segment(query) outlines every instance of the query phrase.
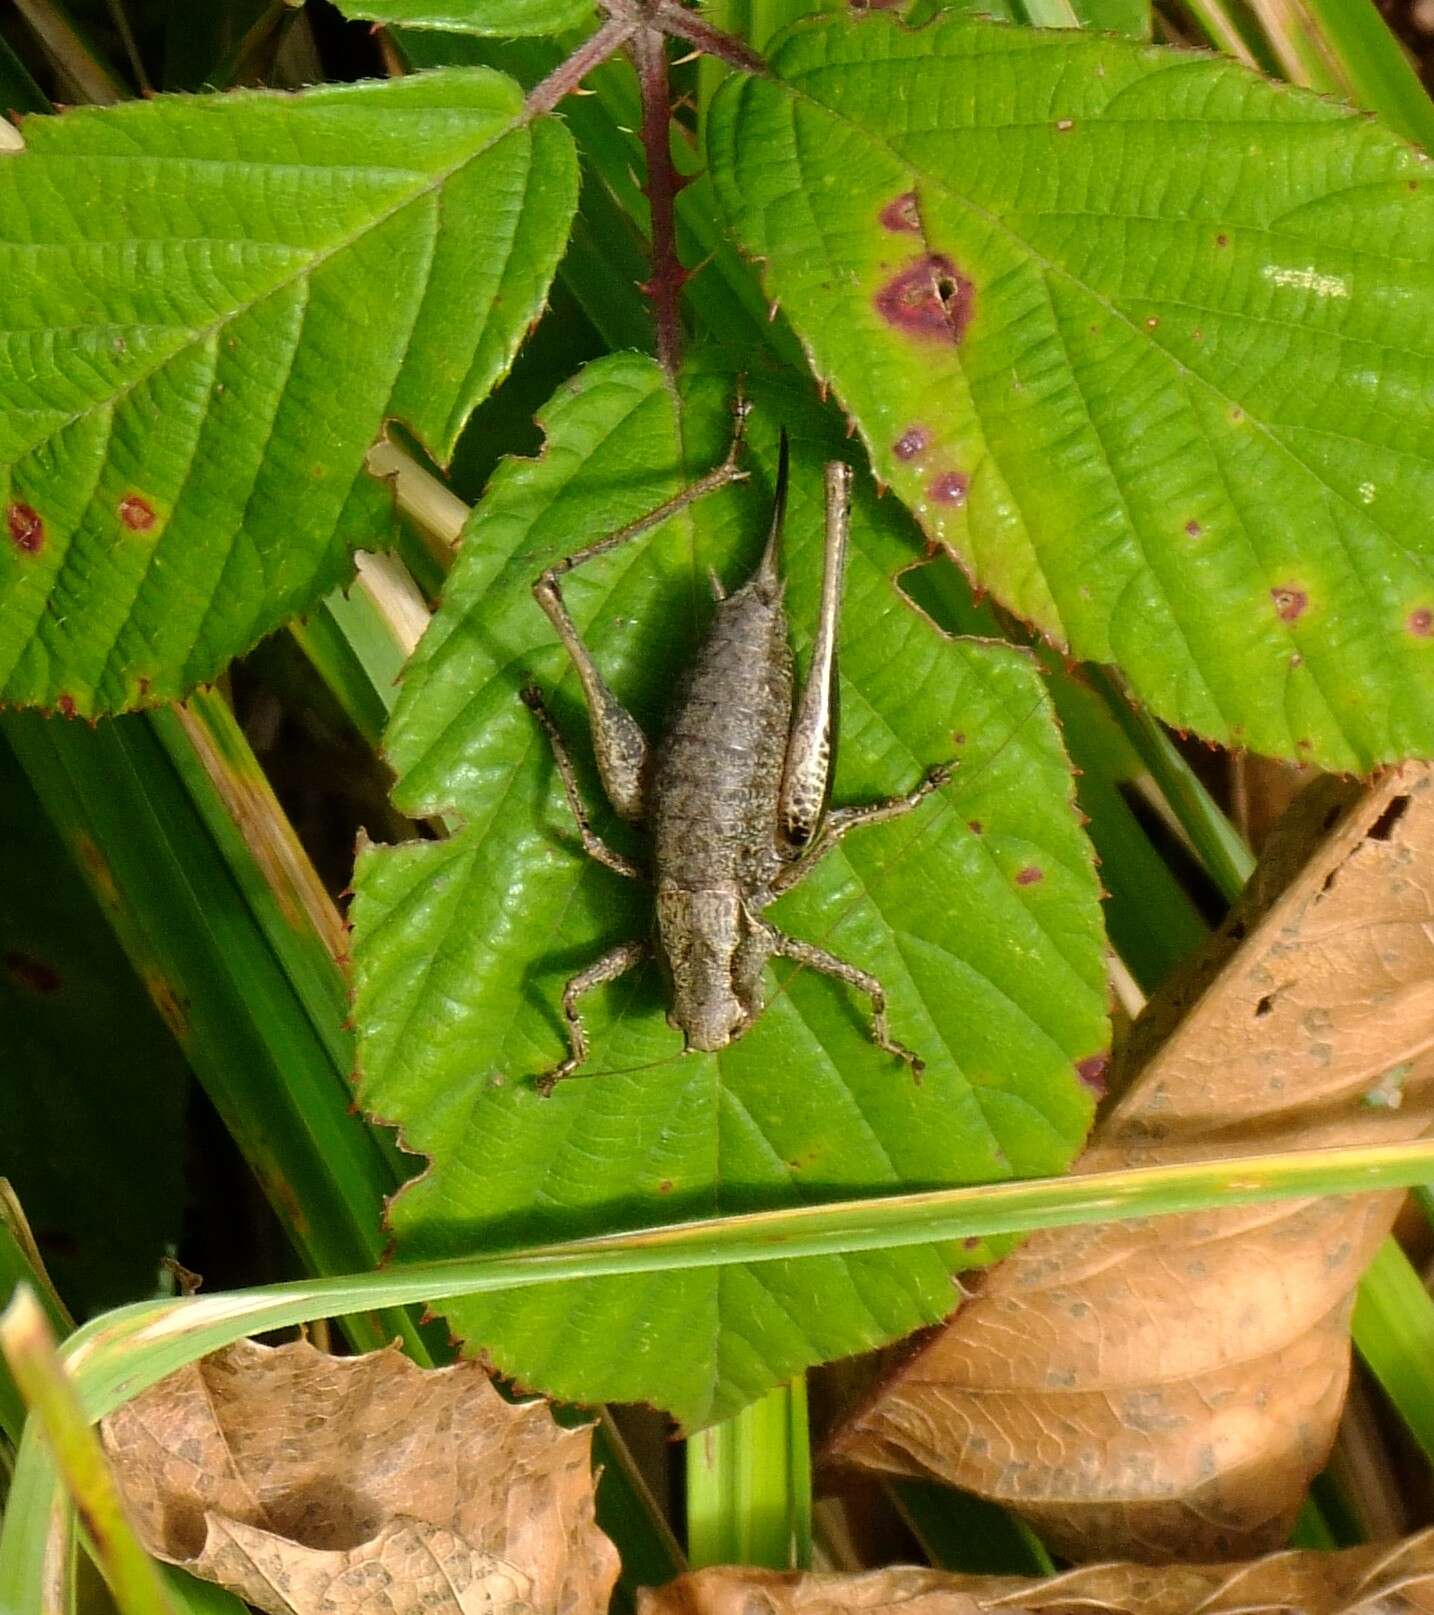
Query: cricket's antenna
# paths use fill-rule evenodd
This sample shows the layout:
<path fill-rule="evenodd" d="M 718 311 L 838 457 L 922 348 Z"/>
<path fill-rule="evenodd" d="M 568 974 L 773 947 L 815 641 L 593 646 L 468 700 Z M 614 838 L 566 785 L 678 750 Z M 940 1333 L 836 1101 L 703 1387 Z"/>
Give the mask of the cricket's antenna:
<path fill-rule="evenodd" d="M 777 562 L 786 512 L 789 478 L 790 451 L 786 428 L 780 431 L 778 468 L 769 538 L 756 574 L 763 583 L 779 588 L 780 578 Z"/>

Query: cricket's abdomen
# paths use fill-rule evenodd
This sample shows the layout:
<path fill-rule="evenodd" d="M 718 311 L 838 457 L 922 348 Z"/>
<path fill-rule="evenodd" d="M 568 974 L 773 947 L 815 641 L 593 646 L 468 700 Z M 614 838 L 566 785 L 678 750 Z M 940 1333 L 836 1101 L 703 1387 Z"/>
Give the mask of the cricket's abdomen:
<path fill-rule="evenodd" d="M 720 604 L 674 708 L 660 753 L 652 796 L 657 882 L 690 891 L 713 890 L 734 884 L 745 893 L 764 880 L 775 847 L 778 795 L 790 721 L 793 670 L 779 588 L 760 576 Z"/>

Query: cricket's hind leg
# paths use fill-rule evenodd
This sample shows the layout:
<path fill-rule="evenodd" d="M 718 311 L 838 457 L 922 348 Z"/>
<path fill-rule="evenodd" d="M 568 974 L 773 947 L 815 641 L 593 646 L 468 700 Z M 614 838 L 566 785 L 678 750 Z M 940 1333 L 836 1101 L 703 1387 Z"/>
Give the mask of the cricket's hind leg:
<path fill-rule="evenodd" d="M 740 397 L 734 407 L 736 423 L 726 456 L 718 466 L 673 497 L 626 526 L 547 567 L 533 585 L 533 593 L 568 652 L 579 675 L 590 712 L 596 758 L 605 791 L 616 812 L 625 819 L 639 823 L 646 815 L 651 749 L 641 727 L 611 691 L 566 609 L 558 579 L 580 566 L 636 539 L 708 494 L 747 475 L 737 464 L 750 405 Z"/>
<path fill-rule="evenodd" d="M 853 830 L 899 818 L 914 810 L 924 799 L 949 781 L 954 773 L 953 764 L 939 764 L 930 768 L 922 780 L 910 791 L 874 802 L 833 809 L 827 815 L 816 837 L 798 860 L 784 865 L 773 879 L 770 889 L 773 898 L 796 885 Z"/>
<path fill-rule="evenodd" d="M 530 684 L 520 692 L 521 699 L 529 708 L 546 734 L 551 747 L 569 808 L 580 832 L 583 847 L 588 856 L 626 878 L 642 881 L 647 879 L 645 873 L 630 861 L 614 850 L 592 830 L 587 810 L 579 792 L 574 769 L 561 732 L 547 707 L 542 692 Z"/>
<path fill-rule="evenodd" d="M 875 976 L 817 946 L 767 927 L 772 953 L 830 976 L 865 994 L 870 999 L 872 1010 L 872 1040 L 880 1048 L 906 1063 L 919 1081 L 926 1064 L 918 1055 L 894 1038 L 888 1029 L 886 992 Z"/>
<path fill-rule="evenodd" d="M 571 1077 L 588 1058 L 589 1044 L 577 1005 L 580 998 L 597 987 L 613 981 L 630 971 L 650 955 L 649 943 L 639 941 L 620 944 L 569 979 L 564 989 L 562 1003 L 570 1050 L 570 1055 L 556 1066 L 534 1078 L 535 1088 L 546 1098 L 558 1083 Z"/>

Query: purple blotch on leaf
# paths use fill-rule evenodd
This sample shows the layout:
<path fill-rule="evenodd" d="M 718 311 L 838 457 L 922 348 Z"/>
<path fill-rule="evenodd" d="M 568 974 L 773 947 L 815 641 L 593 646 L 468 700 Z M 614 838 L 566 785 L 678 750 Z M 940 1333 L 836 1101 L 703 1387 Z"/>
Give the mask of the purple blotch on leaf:
<path fill-rule="evenodd" d="M 1075 1069 L 1079 1080 L 1098 1097 L 1104 1096 L 1106 1089 L 1106 1073 L 1109 1063 L 1109 1056 L 1103 1053 L 1089 1057 L 1077 1062 Z"/>
<path fill-rule="evenodd" d="M 888 228 L 910 236 L 920 236 L 920 215 L 916 209 L 916 191 L 906 191 L 886 204 L 876 217 Z"/>
<path fill-rule="evenodd" d="M 1278 615 L 1284 622 L 1294 622 L 1304 613 L 1308 605 L 1308 595 L 1304 590 L 1291 586 L 1281 586 L 1270 591 Z"/>
<path fill-rule="evenodd" d="M 1419 637 L 1429 637 L 1434 631 L 1434 610 L 1428 607 L 1422 607 L 1411 612 L 1408 621 L 1409 631 Z"/>
<path fill-rule="evenodd" d="M 932 499 L 940 503 L 960 505 L 965 503 L 969 486 L 969 479 L 962 473 L 955 471 L 947 471 L 939 474 L 930 481 L 929 492 Z"/>
<path fill-rule="evenodd" d="M 1032 865 L 1024 867 L 1018 871 L 1015 877 L 1016 884 L 1024 886 L 1040 883 L 1044 877 L 1044 872 L 1040 867 Z"/>
<path fill-rule="evenodd" d="M 36 554 L 43 548 L 45 541 L 44 521 L 31 505 L 16 501 L 8 505 L 6 513 L 8 530 L 15 547 L 23 553 Z"/>
<path fill-rule="evenodd" d="M 889 324 L 913 336 L 955 345 L 961 342 L 973 314 L 974 286 L 944 255 L 931 254 L 919 260 L 887 282 L 873 297 L 876 310 Z"/>
<path fill-rule="evenodd" d="M 118 506 L 118 514 L 123 524 L 132 531 L 144 532 L 153 528 L 157 518 L 152 506 L 141 494 L 129 493 L 121 499 Z"/>
<path fill-rule="evenodd" d="M 921 228 L 915 192 L 907 192 L 895 198 L 882 209 L 878 217 L 881 224 L 887 229 L 894 232 L 920 234 Z"/>
<path fill-rule="evenodd" d="M 921 453 L 928 445 L 930 440 L 928 432 L 922 427 L 913 425 L 907 428 L 892 446 L 892 452 L 900 460 L 907 461 Z"/>

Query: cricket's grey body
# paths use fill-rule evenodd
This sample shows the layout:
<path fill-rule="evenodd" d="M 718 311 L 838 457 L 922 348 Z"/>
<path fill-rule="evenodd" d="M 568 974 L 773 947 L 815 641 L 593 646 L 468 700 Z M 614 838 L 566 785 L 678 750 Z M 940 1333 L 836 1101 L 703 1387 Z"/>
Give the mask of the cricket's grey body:
<path fill-rule="evenodd" d="M 655 751 L 607 687 L 562 604 L 559 575 L 644 533 L 706 492 L 736 478 L 740 432 L 720 468 L 624 531 L 589 546 L 543 574 L 533 590 L 573 658 L 593 715 L 595 750 L 605 790 L 619 814 L 652 829 L 653 867 L 650 878 L 592 833 L 563 740 L 536 689 L 523 694 L 547 732 L 587 853 L 625 876 L 652 880 L 656 889 L 656 947 L 637 941 L 619 945 L 569 981 L 563 1000 L 571 1055 L 539 1081 L 545 1091 L 584 1063 L 588 1046 L 576 1004 L 582 994 L 624 973 L 655 951 L 670 983 L 670 1018 L 692 1050 L 717 1051 L 742 1034 L 762 1010 L 762 969 L 777 954 L 841 979 L 872 998 L 875 1042 L 919 1071 L 923 1063 L 887 1033 L 884 991 L 873 976 L 823 950 L 782 934 L 762 919 L 762 911 L 799 880 L 853 827 L 905 814 L 950 776 L 946 765 L 934 767 L 913 791 L 876 803 L 826 812 L 835 716 L 835 643 L 845 552 L 850 472 L 838 462 L 827 467 L 827 526 L 821 614 L 807 683 L 793 712 L 794 670 L 778 564 L 787 478 L 787 448 L 784 436 L 769 544 L 753 576 L 739 591 L 719 597 L 712 623 L 681 688 L 661 744 Z"/>
<path fill-rule="evenodd" d="M 741 590 L 717 603 L 715 618 L 687 676 L 658 755 L 652 790 L 658 936 L 673 988 L 672 1017 L 694 1049 L 713 1050 L 723 1047 L 760 1012 L 762 968 L 771 951 L 765 928 L 749 924 L 780 869 L 779 800 L 791 718 L 793 667 L 780 582 L 770 548 L 756 574 Z"/>

